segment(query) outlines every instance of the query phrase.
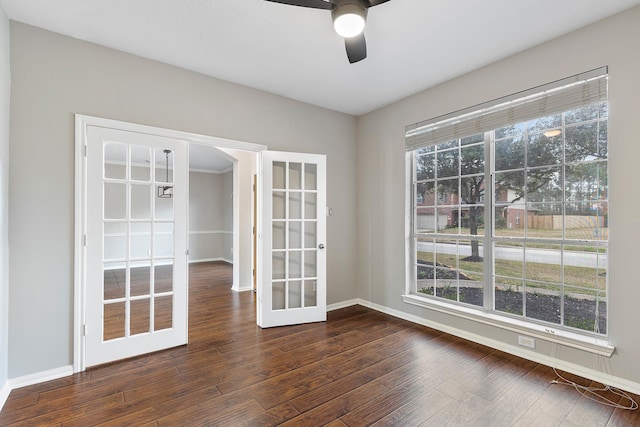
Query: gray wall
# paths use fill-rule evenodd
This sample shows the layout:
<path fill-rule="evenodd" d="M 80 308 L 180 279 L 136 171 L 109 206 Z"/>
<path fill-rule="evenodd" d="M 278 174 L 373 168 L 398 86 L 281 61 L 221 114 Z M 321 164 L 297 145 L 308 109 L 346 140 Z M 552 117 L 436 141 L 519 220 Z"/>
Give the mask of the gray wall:
<path fill-rule="evenodd" d="M 0 390 L 8 380 L 8 325 L 9 251 L 9 232 L 8 228 L 9 206 L 9 189 L 8 185 L 9 171 L 9 121 L 10 87 L 9 22 L 1 6 L 0 7 Z"/>
<path fill-rule="evenodd" d="M 609 65 L 609 86 L 610 116 L 609 122 L 610 224 L 610 258 L 609 341 L 618 348 L 612 358 L 608 359 L 561 346 L 557 347 L 538 341 L 537 353 L 590 369 L 602 371 L 640 385 L 640 371 L 637 367 L 640 345 L 636 324 L 640 324 L 640 288 L 637 276 L 640 202 L 634 182 L 640 156 L 640 122 L 638 118 L 640 95 L 640 56 L 637 51 L 640 40 L 640 6 L 631 10 L 500 61 L 366 115 L 358 119 L 357 157 L 358 261 L 358 297 L 409 315 L 416 316 L 508 345 L 515 345 L 518 339 L 513 333 L 403 303 L 401 299 L 405 284 L 405 214 L 405 171 L 404 126 L 605 65 Z"/>
<path fill-rule="evenodd" d="M 74 113 L 78 113 L 268 145 L 270 149 L 326 154 L 328 159 L 328 204 L 334 208 L 334 215 L 328 219 L 328 304 L 355 298 L 355 252 L 356 248 L 355 163 L 356 118 L 251 89 L 17 23 L 11 21 L 11 68 L 12 74 L 10 172 L 10 285 L 9 378 L 72 365 L 74 188 Z"/>
<path fill-rule="evenodd" d="M 193 261 L 217 259 L 232 260 L 231 245 L 233 229 L 232 216 L 233 208 L 231 196 L 233 193 L 232 180 L 227 179 L 228 175 L 232 177 L 232 172 L 221 174 L 189 171 L 189 260 Z"/>

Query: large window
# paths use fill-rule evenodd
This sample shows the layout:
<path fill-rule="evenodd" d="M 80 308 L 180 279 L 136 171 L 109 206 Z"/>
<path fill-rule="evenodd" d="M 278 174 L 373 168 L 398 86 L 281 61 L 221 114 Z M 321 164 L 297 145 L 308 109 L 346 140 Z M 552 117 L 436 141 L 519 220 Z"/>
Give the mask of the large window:
<path fill-rule="evenodd" d="M 607 260 L 608 232 L 607 131 L 606 72 L 599 71 L 553 84 L 543 90 L 533 91 L 490 106 L 412 127 L 408 132 L 407 144 L 412 166 L 411 240 L 413 252 L 410 293 L 426 300 L 445 302 L 455 307 L 464 307 L 584 334 L 604 335 L 607 331 Z"/>

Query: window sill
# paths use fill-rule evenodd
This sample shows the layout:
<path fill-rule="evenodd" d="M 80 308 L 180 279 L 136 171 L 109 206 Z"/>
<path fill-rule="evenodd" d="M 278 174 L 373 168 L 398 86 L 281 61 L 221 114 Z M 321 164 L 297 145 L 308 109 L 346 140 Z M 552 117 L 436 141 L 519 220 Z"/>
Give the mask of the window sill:
<path fill-rule="evenodd" d="M 610 357 L 616 348 L 606 341 L 596 337 L 589 337 L 567 331 L 554 329 L 550 327 L 502 316 L 444 302 L 430 299 L 411 294 L 402 295 L 403 302 L 454 316 L 496 327 L 543 340 L 559 344 L 592 353 Z"/>

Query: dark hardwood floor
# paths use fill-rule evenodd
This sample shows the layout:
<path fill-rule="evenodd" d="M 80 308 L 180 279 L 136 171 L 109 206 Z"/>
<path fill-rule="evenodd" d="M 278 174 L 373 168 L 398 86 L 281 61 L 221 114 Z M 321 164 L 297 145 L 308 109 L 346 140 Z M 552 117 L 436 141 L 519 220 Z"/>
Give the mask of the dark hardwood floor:
<path fill-rule="evenodd" d="M 615 409 L 587 400 L 570 387 L 549 383 L 556 376 L 550 368 L 358 306 L 330 312 L 328 322 L 260 330 L 255 323 L 255 298 L 252 292 L 234 293 L 230 290 L 231 268 L 223 263 L 192 264 L 190 271 L 190 341 L 188 345 L 95 368 L 73 376 L 14 390 L 0 413 L 0 425 L 57 426 L 209 426 L 328 425 L 336 427 L 374 425 L 407 426 L 626 426 L 640 425 L 640 412 Z M 585 386 L 591 381 L 568 375 L 573 380 Z"/>

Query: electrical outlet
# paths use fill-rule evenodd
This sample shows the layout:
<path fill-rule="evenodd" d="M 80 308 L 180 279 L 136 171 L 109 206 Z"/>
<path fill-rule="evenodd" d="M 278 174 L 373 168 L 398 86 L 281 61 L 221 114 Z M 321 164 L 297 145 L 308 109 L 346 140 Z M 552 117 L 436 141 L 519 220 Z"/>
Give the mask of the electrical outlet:
<path fill-rule="evenodd" d="M 518 335 L 518 343 L 519 345 L 535 349 L 535 339 L 531 337 Z"/>

